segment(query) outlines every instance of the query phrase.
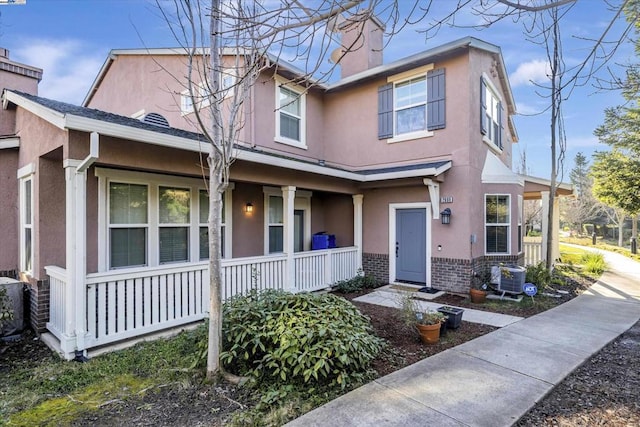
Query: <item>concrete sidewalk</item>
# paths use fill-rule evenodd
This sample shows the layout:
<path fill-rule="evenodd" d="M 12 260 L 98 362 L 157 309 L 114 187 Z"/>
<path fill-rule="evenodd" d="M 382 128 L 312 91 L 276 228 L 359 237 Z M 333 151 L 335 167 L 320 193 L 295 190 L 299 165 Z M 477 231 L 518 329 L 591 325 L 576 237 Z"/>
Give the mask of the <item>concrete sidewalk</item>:
<path fill-rule="evenodd" d="M 498 330 L 433 356 L 374 381 L 292 421 L 289 426 L 510 426 L 522 416 L 570 373 L 603 347 L 631 327 L 640 317 L 640 264 L 615 253 L 605 253 L 609 268 L 597 283 L 582 295 L 562 305 L 532 317 L 512 323 Z"/>

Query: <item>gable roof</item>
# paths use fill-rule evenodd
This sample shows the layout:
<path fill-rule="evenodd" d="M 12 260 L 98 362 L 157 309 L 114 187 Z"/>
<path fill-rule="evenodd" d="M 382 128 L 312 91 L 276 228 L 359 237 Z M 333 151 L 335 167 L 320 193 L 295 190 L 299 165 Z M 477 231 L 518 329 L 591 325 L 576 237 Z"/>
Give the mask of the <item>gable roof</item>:
<path fill-rule="evenodd" d="M 347 77 L 336 82 L 326 85 L 316 81 L 310 81 L 314 86 L 327 92 L 337 91 L 377 78 L 410 70 L 419 66 L 459 54 L 472 48 L 480 50 L 496 56 L 498 60 L 500 79 L 506 93 L 508 110 L 512 115 L 517 111 L 500 47 L 476 38 L 468 36 L 421 52 L 390 63 L 381 65 Z M 187 51 L 183 48 L 151 48 L 147 49 L 117 49 L 111 50 L 82 103 L 83 106 L 87 106 L 91 100 L 109 69 L 118 56 L 133 55 L 156 55 L 185 56 Z M 266 58 L 275 66 L 277 70 L 291 76 L 305 76 L 304 72 L 270 54 L 265 54 Z M 237 50 L 227 48 L 222 55 L 237 55 Z M 200 54 L 204 54 L 204 49 L 200 49 Z"/>
<path fill-rule="evenodd" d="M 63 130 L 69 129 L 87 132 L 95 132 L 104 135 L 156 145 L 196 152 L 208 152 L 208 142 L 204 135 L 175 128 L 152 125 L 137 119 L 57 101 L 13 90 L 5 89 L 2 96 L 3 107 L 7 109 L 11 105 L 16 105 L 43 119 Z M 366 170 L 350 170 L 274 153 L 264 150 L 236 145 L 237 159 L 323 175 L 347 179 L 358 182 L 368 182 L 413 177 L 437 176 L 450 169 L 452 164 L 450 160 L 441 160 L 417 164 Z"/>

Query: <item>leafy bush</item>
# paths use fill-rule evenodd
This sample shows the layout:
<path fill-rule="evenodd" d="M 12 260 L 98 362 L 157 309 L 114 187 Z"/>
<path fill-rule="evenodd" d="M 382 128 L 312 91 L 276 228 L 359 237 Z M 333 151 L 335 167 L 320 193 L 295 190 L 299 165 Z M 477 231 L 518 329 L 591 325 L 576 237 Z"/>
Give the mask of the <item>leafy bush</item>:
<path fill-rule="evenodd" d="M 220 358 L 226 369 L 240 375 L 253 377 L 258 381 L 274 381 L 286 383 L 320 383 L 337 384 L 343 387 L 366 371 L 371 360 L 375 358 L 383 346 L 383 340 L 371 334 L 369 319 L 360 313 L 354 305 L 342 298 L 329 294 L 292 294 L 281 291 L 270 290 L 259 293 L 255 292 L 234 298 L 223 305 L 223 351 Z"/>
<path fill-rule="evenodd" d="M 598 252 L 590 252 L 584 254 L 581 259 L 581 262 L 583 265 L 586 272 L 596 275 L 599 275 L 603 273 L 606 268 L 606 263 L 603 254 Z"/>
<path fill-rule="evenodd" d="M 539 262 L 538 264 L 529 266 L 526 268 L 526 272 L 525 281 L 529 283 L 534 283 L 537 287 L 540 292 L 547 287 L 552 281 L 552 274 L 547 270 L 545 262 Z"/>
<path fill-rule="evenodd" d="M 370 275 L 364 274 L 363 270 L 359 269 L 357 274 L 354 278 L 337 282 L 335 285 L 335 290 L 340 293 L 350 293 L 359 291 L 363 289 L 373 289 L 379 287 L 381 284 L 376 278 Z"/>

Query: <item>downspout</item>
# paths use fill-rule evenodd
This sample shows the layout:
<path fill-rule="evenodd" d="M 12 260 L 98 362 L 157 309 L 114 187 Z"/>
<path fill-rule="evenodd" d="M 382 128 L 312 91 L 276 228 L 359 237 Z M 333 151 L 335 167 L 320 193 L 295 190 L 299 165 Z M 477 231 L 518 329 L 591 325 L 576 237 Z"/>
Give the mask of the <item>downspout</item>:
<path fill-rule="evenodd" d="M 74 294 L 75 298 L 75 322 L 76 348 L 74 360 L 80 362 L 87 362 L 85 336 L 88 332 L 84 330 L 84 325 L 86 314 L 86 287 L 85 283 L 86 277 L 86 244 L 81 240 L 86 239 L 86 171 L 99 158 L 99 134 L 96 132 L 91 132 L 90 137 L 90 151 L 86 158 L 79 163 L 75 170 L 74 197 L 74 214 L 76 218 L 74 238 L 76 242 L 72 251 L 79 262 L 74 263 L 75 271 L 71 273 L 75 278 L 78 285 Z"/>

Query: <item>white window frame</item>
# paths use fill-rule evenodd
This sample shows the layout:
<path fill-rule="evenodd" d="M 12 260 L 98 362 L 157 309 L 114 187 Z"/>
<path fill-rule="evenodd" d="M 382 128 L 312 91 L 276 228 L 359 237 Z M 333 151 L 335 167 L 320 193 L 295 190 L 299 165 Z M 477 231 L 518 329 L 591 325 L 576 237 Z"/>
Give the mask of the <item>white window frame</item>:
<path fill-rule="evenodd" d="M 428 107 L 427 78 L 427 73 L 434 69 L 434 64 L 427 64 L 427 65 L 405 72 L 394 75 L 387 78 L 387 82 L 393 84 L 393 137 L 388 139 L 387 138 L 387 143 L 394 143 L 422 138 L 434 136 L 435 132 L 427 130 Z M 396 119 L 397 115 L 396 102 L 397 98 L 396 93 L 396 87 L 401 84 L 422 77 L 425 79 L 425 129 L 423 130 L 399 134 L 397 132 L 397 123 Z M 400 109 L 406 109 L 410 107 L 406 106 Z M 421 104 L 411 105 L 414 106 Z"/>
<path fill-rule="evenodd" d="M 176 185 L 158 185 L 157 189 L 158 191 L 158 201 L 156 208 L 158 211 L 158 240 L 159 236 L 160 230 L 164 228 L 187 228 L 187 259 L 183 261 L 158 261 L 162 265 L 185 262 L 189 262 L 192 258 L 192 254 L 191 250 L 193 246 L 191 243 L 192 238 L 190 229 L 193 222 L 193 210 L 194 204 L 192 203 L 194 198 L 192 187 L 187 187 Z M 190 223 L 164 223 L 160 221 L 160 188 L 189 191 L 189 215 Z M 160 258 L 160 242 L 158 242 L 158 258 Z M 199 197 L 197 207 L 199 208 Z M 199 253 L 198 255 L 198 261 L 199 259 Z"/>
<path fill-rule="evenodd" d="M 304 222 L 303 251 L 311 250 L 311 217 L 312 213 L 311 208 L 312 191 L 300 190 L 296 189 L 294 200 L 294 210 L 300 210 L 304 211 Z M 263 232 L 264 240 L 264 254 L 269 256 L 269 226 L 280 226 L 284 227 L 284 221 L 287 213 L 283 211 L 283 224 L 269 223 L 269 197 L 274 196 L 283 197 L 283 192 L 281 188 L 263 186 L 264 200 L 264 228 Z"/>
<path fill-rule="evenodd" d="M 503 131 L 499 119 L 500 112 L 499 111 L 500 105 L 504 105 L 502 99 L 496 87 L 486 74 L 484 72 L 482 76 L 486 89 L 485 98 L 485 110 L 487 113 L 482 119 L 485 124 L 487 131 L 483 136 L 483 141 L 495 151 L 502 152 L 502 150 L 497 142 L 498 134 Z M 497 134 L 494 127 L 497 127 Z"/>
<path fill-rule="evenodd" d="M 302 87 L 298 85 L 292 84 L 276 75 L 275 80 L 275 132 L 274 141 L 299 148 L 306 149 L 308 148 L 306 144 L 306 90 Z M 281 114 L 292 115 L 289 113 L 285 113 L 281 111 L 280 98 L 280 92 L 282 87 L 298 95 L 298 99 L 300 103 L 300 117 L 298 117 L 300 126 L 300 141 L 285 137 L 280 135 L 280 120 Z"/>
<path fill-rule="evenodd" d="M 113 182 L 148 185 L 148 199 L 147 262 L 146 266 L 155 267 L 160 265 L 159 258 L 159 186 L 166 187 L 189 188 L 190 192 L 189 254 L 189 259 L 186 263 L 201 262 L 199 258 L 199 231 L 200 227 L 199 216 L 199 190 L 204 188 L 202 179 L 183 177 L 179 177 L 150 173 L 110 169 L 97 167 L 94 174 L 98 179 L 98 272 L 111 271 L 109 256 L 110 252 L 108 227 L 109 223 L 109 183 Z M 233 183 L 230 183 L 225 194 L 225 205 L 227 221 L 225 228 L 225 253 L 230 259 L 231 255 L 232 227 L 230 218 L 232 214 L 232 197 Z M 185 263 L 171 263 L 162 265 L 177 265 Z M 119 267 L 118 270 L 132 268 L 136 267 Z"/>
<path fill-rule="evenodd" d="M 126 180 L 109 180 L 106 184 L 106 224 L 107 229 L 106 233 L 107 251 L 107 257 L 109 258 L 108 269 L 113 270 L 127 268 L 143 267 L 148 265 L 150 256 L 149 250 L 150 228 L 149 224 L 151 215 L 149 202 L 151 189 L 149 185 L 141 182 L 130 182 Z M 139 185 L 145 185 L 147 188 L 147 223 L 141 223 L 111 224 L 110 219 L 110 184 L 113 183 Z M 143 264 L 127 266 L 111 267 L 110 251 L 111 237 L 110 239 L 112 229 L 128 229 L 131 228 L 144 228 L 146 235 L 145 241 L 147 242 L 145 250 L 145 261 Z"/>
<path fill-rule="evenodd" d="M 511 252 L 511 226 L 512 212 L 511 201 L 512 197 L 511 194 L 499 193 L 486 193 L 484 196 L 484 209 L 483 213 L 484 219 L 485 240 L 484 245 L 485 251 L 485 255 L 491 256 L 496 255 L 509 255 Z M 507 197 L 508 218 L 508 222 L 504 223 L 487 223 L 486 208 L 487 210 L 487 197 Z M 507 240 L 506 244 L 507 250 L 506 252 L 488 252 L 488 240 L 487 227 L 506 227 L 507 231 L 506 232 Z"/>
<path fill-rule="evenodd" d="M 19 181 L 19 251 L 19 267 L 21 272 L 31 276 L 33 275 L 35 258 L 34 243 L 35 236 L 34 229 L 35 208 L 34 203 L 35 164 L 31 163 L 18 170 L 17 177 Z M 27 229 L 31 230 L 30 254 L 27 254 L 27 243 L 25 237 L 25 233 Z M 29 183 L 30 189 L 30 196 L 28 201 L 26 195 L 26 184 Z M 28 219 L 26 215 L 28 203 L 31 207 Z M 30 268 L 27 268 L 27 260 L 30 259 Z"/>
<path fill-rule="evenodd" d="M 523 250 L 523 240 L 524 236 L 523 235 L 523 198 L 522 194 L 517 196 L 518 206 L 518 220 L 517 224 L 518 236 L 518 253 L 521 253 Z"/>
<path fill-rule="evenodd" d="M 232 258 L 232 237 L 231 233 L 232 229 L 232 206 L 233 194 L 232 192 L 235 188 L 235 183 L 229 183 L 223 197 L 223 207 L 225 220 L 221 224 L 221 231 L 224 236 L 224 246 L 222 249 L 223 254 L 222 259 L 228 259 Z M 199 222 L 198 233 L 201 227 L 208 227 L 208 222 Z M 209 196 L 209 189 L 204 187 L 200 187 L 199 191 L 203 191 L 207 193 L 207 199 Z M 200 252 L 200 247 L 198 247 L 198 258 L 200 258 L 199 254 Z M 198 221 L 200 220 L 199 215 L 199 208 L 198 211 Z M 198 243 L 199 241 L 199 234 L 198 236 Z M 198 195 L 198 201 L 199 199 L 199 193 Z M 203 261 L 206 259 L 200 259 Z"/>

